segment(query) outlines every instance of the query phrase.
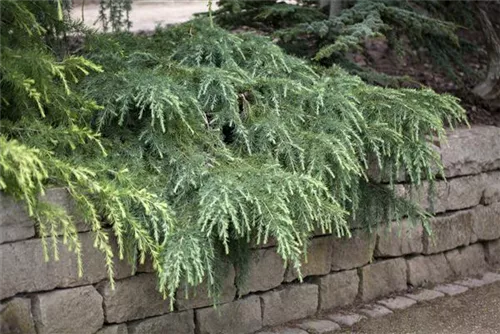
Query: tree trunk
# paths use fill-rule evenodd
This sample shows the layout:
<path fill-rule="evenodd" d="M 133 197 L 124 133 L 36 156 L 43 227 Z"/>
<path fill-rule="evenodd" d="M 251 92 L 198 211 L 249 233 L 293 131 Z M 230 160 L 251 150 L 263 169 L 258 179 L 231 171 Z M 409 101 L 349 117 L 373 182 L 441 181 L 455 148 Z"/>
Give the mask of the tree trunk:
<path fill-rule="evenodd" d="M 319 7 L 322 8 L 329 6 L 329 18 L 331 18 L 335 17 L 340 14 L 340 13 L 342 9 L 342 1 L 344 0 L 319 0 Z"/>
<path fill-rule="evenodd" d="M 480 22 L 486 41 L 487 49 L 489 57 L 488 73 L 484 81 L 476 86 L 473 90 L 473 93 L 486 100 L 490 101 L 492 104 L 500 106 L 500 38 L 494 28 L 486 13 L 482 8 L 478 8 Z"/>

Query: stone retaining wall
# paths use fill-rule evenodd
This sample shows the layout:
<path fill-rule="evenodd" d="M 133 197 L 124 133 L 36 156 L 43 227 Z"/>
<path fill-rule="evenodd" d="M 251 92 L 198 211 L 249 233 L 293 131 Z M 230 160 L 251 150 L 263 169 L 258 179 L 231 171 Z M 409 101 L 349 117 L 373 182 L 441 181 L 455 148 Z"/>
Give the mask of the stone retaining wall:
<path fill-rule="evenodd" d="M 437 185 L 438 197 L 434 207 L 437 214 L 431 223 L 433 234 L 429 237 L 420 226 L 413 227 L 407 222 L 382 228 L 371 235 L 356 229 L 351 239 L 338 239 L 330 235 L 317 235 L 311 242 L 308 259 L 303 268 L 304 283 L 300 284 L 293 270 L 285 268 L 272 243 L 253 251 L 250 263 L 250 272 L 247 284 L 238 291 L 234 285 L 235 273 L 233 268 L 226 277 L 220 305 L 214 309 L 203 287 L 199 287 L 194 297 L 185 301 L 180 293 L 174 309 L 171 313 L 169 300 L 163 300 L 156 290 L 155 276 L 147 266 L 140 266 L 138 274 L 131 276 L 131 267 L 116 259 L 116 286 L 114 290 L 109 285 L 102 255 L 92 247 L 92 235 L 83 224 L 79 226 L 84 258 L 84 276 L 78 277 L 75 257 L 61 249 L 59 261 L 45 262 L 35 226 L 18 204 L 0 194 L 0 333 L 65 333 L 134 334 L 143 333 L 214 334 L 219 333 L 238 334 L 253 333 L 264 328 L 303 318 L 358 302 L 367 302 L 409 288 L 444 282 L 459 277 L 482 273 L 490 266 L 500 266 L 500 127 L 476 127 L 456 131 L 450 135 L 449 145 L 441 151 L 448 182 L 440 181 Z M 50 200 L 72 210 L 68 195 L 63 189 L 53 189 L 47 195 Z M 419 195 L 424 206 L 428 206 L 424 188 Z M 402 183 L 398 190 L 403 194 L 409 191 Z"/>

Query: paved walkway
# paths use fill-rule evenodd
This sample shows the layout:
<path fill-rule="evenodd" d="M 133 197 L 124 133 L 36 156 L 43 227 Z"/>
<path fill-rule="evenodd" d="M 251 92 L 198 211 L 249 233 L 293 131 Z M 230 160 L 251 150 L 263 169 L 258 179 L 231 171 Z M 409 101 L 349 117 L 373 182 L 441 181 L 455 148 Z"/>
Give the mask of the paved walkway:
<path fill-rule="evenodd" d="M 339 333 L 345 334 L 349 333 L 356 334 L 495 334 L 500 333 L 500 281 L 490 285 L 470 290 L 460 295 L 440 298 L 429 302 L 416 305 L 403 311 L 398 311 L 391 315 L 376 319 L 371 319 L 356 325 L 351 329 L 347 329 Z"/>

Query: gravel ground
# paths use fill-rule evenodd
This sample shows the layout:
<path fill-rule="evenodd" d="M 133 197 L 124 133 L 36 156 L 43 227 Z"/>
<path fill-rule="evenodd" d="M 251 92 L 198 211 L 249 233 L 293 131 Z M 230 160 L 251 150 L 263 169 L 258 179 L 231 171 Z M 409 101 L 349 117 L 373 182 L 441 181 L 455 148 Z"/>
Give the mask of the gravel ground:
<path fill-rule="evenodd" d="M 339 333 L 345 334 L 349 333 L 356 334 L 495 334 L 500 333 L 500 281 L 488 286 L 472 289 L 458 296 L 442 298 L 425 303 L 421 303 L 403 311 L 398 311 L 391 315 L 376 319 L 371 319 L 356 325 L 351 329 L 347 329 Z"/>

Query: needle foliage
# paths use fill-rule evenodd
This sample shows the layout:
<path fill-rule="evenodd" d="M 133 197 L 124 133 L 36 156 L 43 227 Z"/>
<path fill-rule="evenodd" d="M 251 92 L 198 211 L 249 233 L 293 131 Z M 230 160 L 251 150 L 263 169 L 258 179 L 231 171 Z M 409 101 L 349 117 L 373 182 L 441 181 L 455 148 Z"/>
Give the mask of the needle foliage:
<path fill-rule="evenodd" d="M 204 19 L 195 20 L 170 29 L 159 29 L 151 36 L 139 36 L 126 33 L 89 35 L 80 55 L 55 55 L 46 42 L 46 24 L 34 15 L 30 2 L 2 1 L 2 65 L 0 69 L 2 94 L 2 134 L 0 138 L 0 186 L 2 190 L 25 201 L 31 215 L 37 219 L 41 236 L 52 239 L 56 250 L 59 234 L 78 255 L 80 248 L 73 217 L 42 201 L 39 195 L 49 184 L 67 187 L 95 235 L 95 245 L 106 254 L 111 278 L 113 253 L 109 241 L 111 236 L 117 239 L 119 255 L 134 261 L 150 256 L 158 276 L 159 290 L 174 300 L 178 287 L 206 283 L 216 288 L 221 264 L 231 261 L 243 267 L 249 247 L 273 239 L 277 240 L 277 251 L 285 263 L 299 269 L 309 239 L 315 230 L 331 231 L 340 237 L 348 235 L 353 221 L 367 228 L 406 216 L 426 222 L 428 214 L 415 205 L 394 195 L 392 188 L 371 180 L 366 170 L 374 161 L 390 180 L 403 169 L 416 187 L 425 179 L 433 181 L 440 158 L 428 142 L 430 138 L 445 139 L 444 125 L 464 121 L 464 112 L 455 98 L 428 90 L 388 89 L 369 85 L 338 67 L 327 69 L 313 66 L 286 53 L 269 39 L 252 34 L 233 34 Z M 7 32 L 20 25 L 15 34 L 24 34 L 26 43 L 18 44 Z M 17 18 L 8 22 L 6 12 Z"/>

